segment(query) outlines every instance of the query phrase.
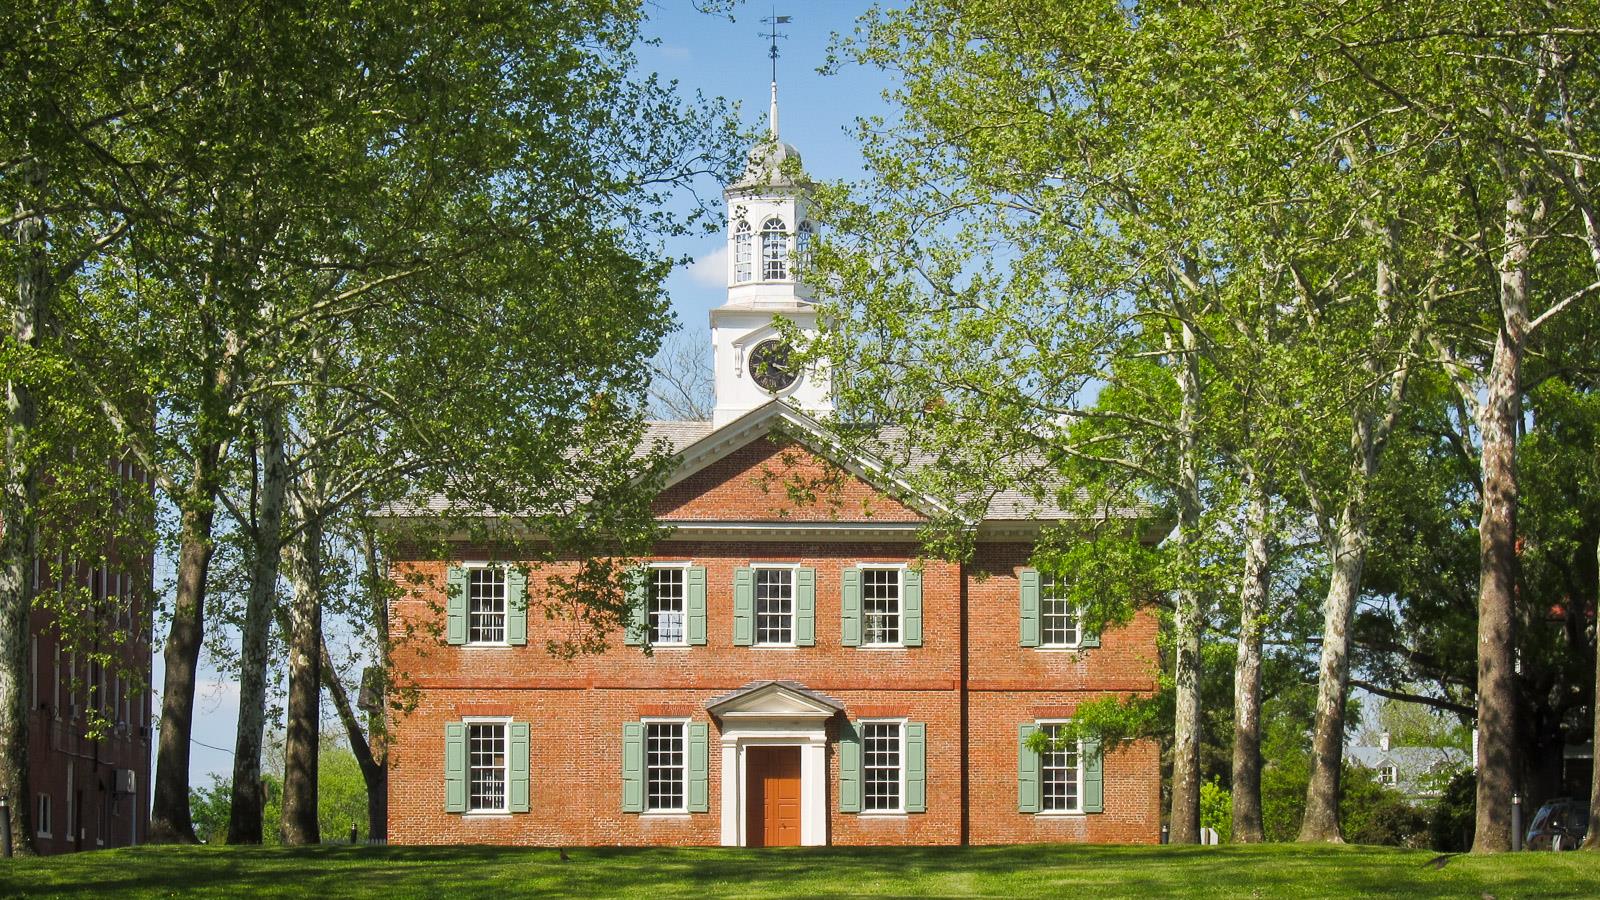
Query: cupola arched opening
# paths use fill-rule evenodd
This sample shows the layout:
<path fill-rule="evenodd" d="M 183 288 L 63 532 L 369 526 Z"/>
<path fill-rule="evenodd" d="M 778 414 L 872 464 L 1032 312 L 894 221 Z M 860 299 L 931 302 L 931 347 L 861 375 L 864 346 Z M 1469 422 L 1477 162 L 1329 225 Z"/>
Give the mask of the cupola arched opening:
<path fill-rule="evenodd" d="M 785 280 L 788 276 L 788 236 L 781 218 L 773 217 L 766 220 L 762 228 L 761 237 L 762 259 L 762 280 Z"/>
<path fill-rule="evenodd" d="M 735 282 L 746 282 L 753 279 L 753 232 L 748 222 L 740 220 L 735 230 Z"/>

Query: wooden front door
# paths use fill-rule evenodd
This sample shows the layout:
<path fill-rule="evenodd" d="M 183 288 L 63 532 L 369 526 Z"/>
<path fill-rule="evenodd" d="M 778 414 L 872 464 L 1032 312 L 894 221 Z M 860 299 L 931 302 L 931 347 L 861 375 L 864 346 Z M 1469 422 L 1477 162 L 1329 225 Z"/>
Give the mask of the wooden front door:
<path fill-rule="evenodd" d="M 799 846 L 801 842 L 801 756 L 799 747 L 751 747 L 746 750 L 748 804 L 746 810 L 748 847 Z"/>

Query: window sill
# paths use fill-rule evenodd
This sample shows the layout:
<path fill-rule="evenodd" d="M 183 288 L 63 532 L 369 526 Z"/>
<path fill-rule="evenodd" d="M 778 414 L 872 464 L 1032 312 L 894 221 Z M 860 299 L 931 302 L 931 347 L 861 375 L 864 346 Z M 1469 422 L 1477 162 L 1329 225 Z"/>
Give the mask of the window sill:
<path fill-rule="evenodd" d="M 804 649 L 796 644 L 752 644 L 750 648 L 760 650 L 781 650 Z"/>
<path fill-rule="evenodd" d="M 513 645 L 508 642 L 469 642 L 457 646 L 467 649 L 502 649 L 521 645 Z"/>
<path fill-rule="evenodd" d="M 511 818 L 513 814 L 508 811 L 470 811 L 459 814 L 465 819 L 507 819 Z"/>
<path fill-rule="evenodd" d="M 909 814 L 904 811 L 898 811 L 876 810 L 868 811 L 864 810 L 858 814 L 861 818 L 876 819 L 903 819 L 907 818 Z"/>
<path fill-rule="evenodd" d="M 1041 652 L 1079 652 L 1083 650 L 1095 648 L 1084 647 L 1080 645 L 1052 645 L 1050 646 L 1040 646 L 1035 649 Z"/>
<path fill-rule="evenodd" d="M 645 811 L 639 814 L 641 819 L 660 820 L 690 820 L 691 814 L 685 810 L 678 811 L 668 810 L 653 810 L 651 811 Z"/>
<path fill-rule="evenodd" d="M 669 644 L 650 644 L 651 650 L 688 650 L 693 649 L 695 645 L 684 643 L 673 643 Z"/>
<path fill-rule="evenodd" d="M 1049 811 L 1041 811 L 1032 815 L 1041 818 L 1056 819 L 1079 818 L 1085 817 L 1087 813 L 1080 811 L 1062 811 L 1053 810 Z"/>
<path fill-rule="evenodd" d="M 903 644 L 862 644 L 856 649 L 865 650 L 905 650 L 910 648 Z"/>

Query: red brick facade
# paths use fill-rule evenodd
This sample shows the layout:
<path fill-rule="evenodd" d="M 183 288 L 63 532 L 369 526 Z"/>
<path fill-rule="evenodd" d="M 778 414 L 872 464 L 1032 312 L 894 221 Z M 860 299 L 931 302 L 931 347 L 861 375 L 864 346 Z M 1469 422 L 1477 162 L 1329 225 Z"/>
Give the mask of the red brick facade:
<path fill-rule="evenodd" d="M 615 636 L 607 653 L 568 661 L 552 658 L 544 648 L 561 626 L 529 612 L 526 645 L 509 647 L 451 646 L 438 637 L 447 569 L 461 560 L 399 560 L 394 575 L 408 590 L 390 609 L 396 671 L 418 688 L 416 707 L 394 720 L 389 793 L 389 840 L 398 843 L 494 843 L 540 845 L 660 845 L 729 843 L 723 811 L 724 722 L 707 712 L 707 702 L 755 681 L 794 681 L 843 705 L 845 714 L 827 721 L 825 840 L 833 844 L 975 844 L 1042 841 L 1155 842 L 1159 828 L 1159 759 L 1155 745 L 1141 742 L 1103 755 L 1103 811 L 1061 815 L 1018 812 L 1018 724 L 1067 716 L 1085 699 L 1153 691 L 1156 667 L 1156 620 L 1148 614 L 1102 635 L 1101 646 L 1076 652 L 1019 647 L 1019 571 L 1028 561 L 1026 543 L 982 543 L 970 564 L 918 560 L 910 536 L 868 539 L 850 529 L 851 522 L 915 522 L 915 510 L 791 443 L 761 437 L 669 487 L 657 502 L 657 515 L 669 521 L 778 521 L 813 527 L 801 538 L 671 540 L 656 547 L 655 558 L 705 567 L 705 644 L 644 653 Z M 709 724 L 709 812 L 642 814 L 622 811 L 623 724 L 654 716 L 682 717 Z M 926 726 L 926 811 L 890 815 L 841 812 L 839 731 L 845 718 L 903 718 Z M 469 716 L 503 716 L 529 724 L 529 813 L 483 815 L 445 812 L 445 726 Z M 841 573 L 866 562 L 918 567 L 922 581 L 922 645 L 887 649 L 844 646 L 841 629 Z M 796 648 L 734 645 L 734 570 L 767 563 L 803 565 L 815 572 L 815 645 Z M 530 570 L 526 589 L 536 599 L 556 567 Z M 825 522 L 840 528 L 839 539 L 818 533 Z M 482 558 L 483 548 L 462 548 L 462 558 Z"/>

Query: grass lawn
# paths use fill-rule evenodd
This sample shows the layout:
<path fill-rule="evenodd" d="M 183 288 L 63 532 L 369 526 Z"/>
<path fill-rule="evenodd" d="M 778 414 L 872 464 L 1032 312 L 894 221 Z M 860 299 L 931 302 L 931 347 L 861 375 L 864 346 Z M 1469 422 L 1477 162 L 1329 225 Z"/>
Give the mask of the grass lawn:
<path fill-rule="evenodd" d="M 779 850 L 594 848 L 569 850 L 570 861 L 561 863 L 555 850 L 494 847 L 326 847 L 298 849 L 179 847 L 139 848 L 0 862 L 0 895 L 38 897 L 381 897 L 385 900 L 435 896 L 630 895 L 661 897 L 849 895 L 1055 897 L 1077 900 L 1112 896 L 1251 897 L 1600 897 L 1600 854 L 1544 852 L 1486 857 L 1450 856 L 1438 867 L 1432 852 L 1370 847 L 1127 847 L 1058 845 L 985 848 L 820 848 Z"/>

